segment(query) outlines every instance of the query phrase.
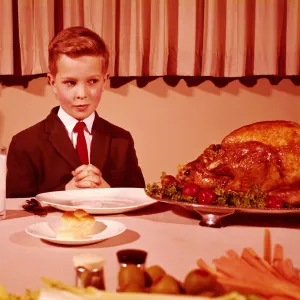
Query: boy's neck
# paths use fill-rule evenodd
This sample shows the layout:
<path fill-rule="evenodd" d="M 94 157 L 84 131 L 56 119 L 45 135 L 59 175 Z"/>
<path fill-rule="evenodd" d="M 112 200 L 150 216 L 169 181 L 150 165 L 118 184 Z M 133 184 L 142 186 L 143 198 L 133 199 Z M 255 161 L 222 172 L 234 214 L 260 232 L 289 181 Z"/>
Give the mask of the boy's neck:
<path fill-rule="evenodd" d="M 95 112 L 94 112 L 88 117 L 83 120 L 78 120 L 73 117 L 63 110 L 63 109 L 60 105 L 57 115 L 60 119 L 69 132 L 70 129 L 72 131 L 74 127 L 78 121 L 82 121 L 85 122 L 86 125 L 89 132 L 91 132 L 91 131 L 95 117 Z"/>

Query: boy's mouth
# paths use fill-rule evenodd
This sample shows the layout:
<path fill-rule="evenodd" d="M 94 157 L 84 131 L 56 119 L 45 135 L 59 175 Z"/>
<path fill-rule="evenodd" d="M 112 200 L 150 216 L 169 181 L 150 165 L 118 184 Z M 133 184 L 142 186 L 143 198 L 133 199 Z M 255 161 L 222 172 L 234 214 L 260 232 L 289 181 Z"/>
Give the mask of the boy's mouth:
<path fill-rule="evenodd" d="M 75 105 L 76 108 L 81 108 L 88 107 L 88 104 L 82 104 L 78 105 Z"/>
<path fill-rule="evenodd" d="M 80 111 L 81 111 L 85 110 L 88 106 L 88 104 L 83 104 L 85 105 L 76 105 L 75 108 Z"/>

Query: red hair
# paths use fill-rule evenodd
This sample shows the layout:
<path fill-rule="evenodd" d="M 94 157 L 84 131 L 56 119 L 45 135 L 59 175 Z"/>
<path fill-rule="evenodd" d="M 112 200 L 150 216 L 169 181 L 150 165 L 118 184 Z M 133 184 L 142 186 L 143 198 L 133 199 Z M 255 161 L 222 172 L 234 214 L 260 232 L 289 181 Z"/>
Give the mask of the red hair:
<path fill-rule="evenodd" d="M 107 46 L 102 38 L 97 34 L 91 30 L 87 28 L 79 26 L 74 27 L 70 27 L 65 29 L 60 32 L 50 41 L 48 49 L 48 62 L 49 70 L 52 75 L 56 75 L 57 71 L 57 67 L 56 63 L 60 55 L 64 54 L 70 57 L 78 57 L 86 55 L 93 56 L 98 56 L 102 58 L 103 62 L 103 71 L 104 75 L 107 72 L 109 63 L 109 52 Z"/>

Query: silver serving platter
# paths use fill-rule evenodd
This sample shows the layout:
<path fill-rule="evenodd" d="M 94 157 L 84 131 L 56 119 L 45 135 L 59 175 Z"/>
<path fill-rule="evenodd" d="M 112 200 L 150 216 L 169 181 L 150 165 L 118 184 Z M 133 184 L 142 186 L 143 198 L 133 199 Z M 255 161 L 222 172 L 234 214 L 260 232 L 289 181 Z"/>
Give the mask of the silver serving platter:
<path fill-rule="evenodd" d="M 300 208 L 284 208 L 280 209 L 266 208 L 248 208 L 232 207 L 228 207 L 212 205 L 204 205 L 186 202 L 167 199 L 163 199 L 153 198 L 160 202 L 166 203 L 174 205 L 180 206 L 190 211 L 195 211 L 201 216 L 201 220 L 200 225 L 204 226 L 217 227 L 221 227 L 221 220 L 225 217 L 231 215 L 235 213 L 258 214 L 300 214 Z"/>

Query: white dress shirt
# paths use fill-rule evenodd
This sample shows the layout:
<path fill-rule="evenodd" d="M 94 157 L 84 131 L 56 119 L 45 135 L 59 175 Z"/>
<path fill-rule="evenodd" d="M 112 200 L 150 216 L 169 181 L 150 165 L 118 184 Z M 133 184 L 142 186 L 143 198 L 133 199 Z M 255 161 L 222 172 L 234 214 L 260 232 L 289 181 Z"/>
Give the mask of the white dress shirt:
<path fill-rule="evenodd" d="M 58 111 L 58 116 L 63 123 L 66 129 L 75 149 L 76 149 L 77 140 L 77 136 L 78 134 L 73 131 L 74 128 L 78 121 L 74 118 L 68 114 L 60 107 Z M 95 117 L 95 112 L 94 112 L 87 118 L 83 120 L 82 120 L 86 125 L 85 130 L 84 128 L 84 133 L 87 145 L 88 154 L 89 162 L 90 160 L 90 153 L 92 138 L 92 127 Z"/>

